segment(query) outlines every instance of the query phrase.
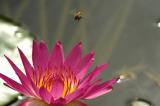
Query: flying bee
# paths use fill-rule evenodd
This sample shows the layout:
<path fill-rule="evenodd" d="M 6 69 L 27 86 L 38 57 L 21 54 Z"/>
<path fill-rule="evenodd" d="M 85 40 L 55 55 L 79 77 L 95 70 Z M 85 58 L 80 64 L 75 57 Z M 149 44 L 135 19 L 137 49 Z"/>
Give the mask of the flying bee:
<path fill-rule="evenodd" d="M 76 12 L 75 10 L 74 16 L 74 20 L 79 22 L 83 17 L 82 15 L 83 15 L 82 11 L 78 10 Z"/>

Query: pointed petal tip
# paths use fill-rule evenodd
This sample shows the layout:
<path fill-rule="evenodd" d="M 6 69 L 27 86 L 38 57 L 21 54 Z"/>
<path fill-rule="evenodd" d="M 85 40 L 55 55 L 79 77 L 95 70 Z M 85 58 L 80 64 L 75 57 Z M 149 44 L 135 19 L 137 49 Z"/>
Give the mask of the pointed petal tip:
<path fill-rule="evenodd" d="M 99 68 L 103 68 L 104 69 L 108 67 L 110 65 L 107 63 L 105 64 L 98 65 L 95 67 Z"/>
<path fill-rule="evenodd" d="M 79 45 L 83 45 L 82 44 L 81 40 L 80 42 L 78 42 Z"/>
<path fill-rule="evenodd" d="M 82 48 L 82 42 L 79 42 L 77 45 Z"/>
<path fill-rule="evenodd" d="M 4 57 L 9 61 L 11 61 L 11 59 L 7 56 L 4 54 Z"/>
<path fill-rule="evenodd" d="M 35 39 L 34 38 L 33 43 L 39 42 Z"/>
<path fill-rule="evenodd" d="M 39 44 L 39 48 L 41 49 L 42 48 L 46 50 L 47 52 L 48 50 L 48 49 L 46 45 L 45 41 L 41 41 Z"/>
<path fill-rule="evenodd" d="M 91 57 L 91 61 L 94 61 L 95 60 L 94 55 L 95 55 L 95 51 L 91 51 L 89 54 Z"/>
<path fill-rule="evenodd" d="M 120 75 L 119 77 L 114 78 L 116 79 L 116 83 L 120 83 L 121 81 Z"/>
<path fill-rule="evenodd" d="M 60 48 L 63 48 L 62 45 L 61 41 L 57 41 L 55 45 Z"/>
<path fill-rule="evenodd" d="M 117 76 L 113 78 L 112 81 L 116 83 L 114 84 L 119 83 L 121 82 L 121 80 L 120 76 Z"/>
<path fill-rule="evenodd" d="M 34 45 L 38 46 L 39 42 L 38 40 L 33 40 L 32 46 L 36 46 Z"/>
<path fill-rule="evenodd" d="M 7 54 L 2 55 L 6 58 L 9 58 L 5 55 Z"/>
<path fill-rule="evenodd" d="M 37 44 L 36 45 L 42 44 L 46 44 L 44 40 L 40 40 L 40 41 L 34 39 L 33 41 L 33 45 Z"/>
<path fill-rule="evenodd" d="M 22 50 L 18 47 L 17 47 L 20 57 L 22 58 L 24 54 L 23 54 Z"/>
<path fill-rule="evenodd" d="M 18 51 L 21 52 L 22 52 L 20 48 L 17 46 Z"/>
<path fill-rule="evenodd" d="M 57 45 L 62 45 L 61 41 L 57 41 L 56 44 Z"/>
<path fill-rule="evenodd" d="M 50 56 L 48 64 L 48 67 L 52 67 L 62 65 L 63 64 L 65 59 L 64 56 L 63 46 L 62 46 L 60 41 L 57 41 L 54 45 L 52 49 L 51 55 Z"/>
<path fill-rule="evenodd" d="M 46 44 L 45 41 L 41 40 L 40 43 L 41 44 Z"/>
<path fill-rule="evenodd" d="M 21 57 L 21 58 L 25 56 L 21 49 L 18 47 L 17 48 L 19 53 Z"/>
<path fill-rule="evenodd" d="M 82 48 L 83 46 L 82 42 L 81 41 L 77 43 L 76 43 L 74 47 L 77 47 Z"/>

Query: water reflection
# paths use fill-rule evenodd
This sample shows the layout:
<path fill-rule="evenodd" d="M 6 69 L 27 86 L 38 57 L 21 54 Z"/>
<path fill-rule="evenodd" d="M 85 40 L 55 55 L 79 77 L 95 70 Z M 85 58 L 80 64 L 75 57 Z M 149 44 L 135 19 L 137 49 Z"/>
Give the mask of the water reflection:
<path fill-rule="evenodd" d="M 26 99 L 19 104 L 18 106 L 88 106 L 88 105 L 80 101 L 74 101 L 66 105 L 60 104 L 55 104 L 49 105 L 42 101 L 35 99 L 27 98 L 29 99 Z"/>

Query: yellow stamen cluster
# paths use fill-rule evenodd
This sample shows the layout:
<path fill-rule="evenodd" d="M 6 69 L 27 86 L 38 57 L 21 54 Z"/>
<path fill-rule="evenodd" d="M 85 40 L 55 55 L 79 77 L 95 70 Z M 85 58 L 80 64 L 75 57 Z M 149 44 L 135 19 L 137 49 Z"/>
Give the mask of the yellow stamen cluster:
<path fill-rule="evenodd" d="M 39 88 L 43 87 L 44 88 L 49 92 L 51 91 L 53 86 L 54 86 L 54 82 L 57 80 L 59 80 L 63 83 L 61 83 L 63 86 L 62 98 L 76 90 L 78 85 L 78 81 L 76 77 L 72 71 L 70 70 L 72 69 L 62 68 L 62 67 L 60 68 L 48 69 L 44 71 L 40 70 L 37 72 L 33 79 L 34 82 L 37 87 Z"/>

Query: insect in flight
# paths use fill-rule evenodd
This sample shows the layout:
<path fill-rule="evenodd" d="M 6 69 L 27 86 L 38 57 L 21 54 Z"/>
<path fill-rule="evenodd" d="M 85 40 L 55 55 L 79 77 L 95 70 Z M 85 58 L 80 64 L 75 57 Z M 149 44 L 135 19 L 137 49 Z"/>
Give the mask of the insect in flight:
<path fill-rule="evenodd" d="M 80 10 L 78 10 L 74 12 L 74 20 L 79 22 L 83 17 L 83 12 Z"/>

